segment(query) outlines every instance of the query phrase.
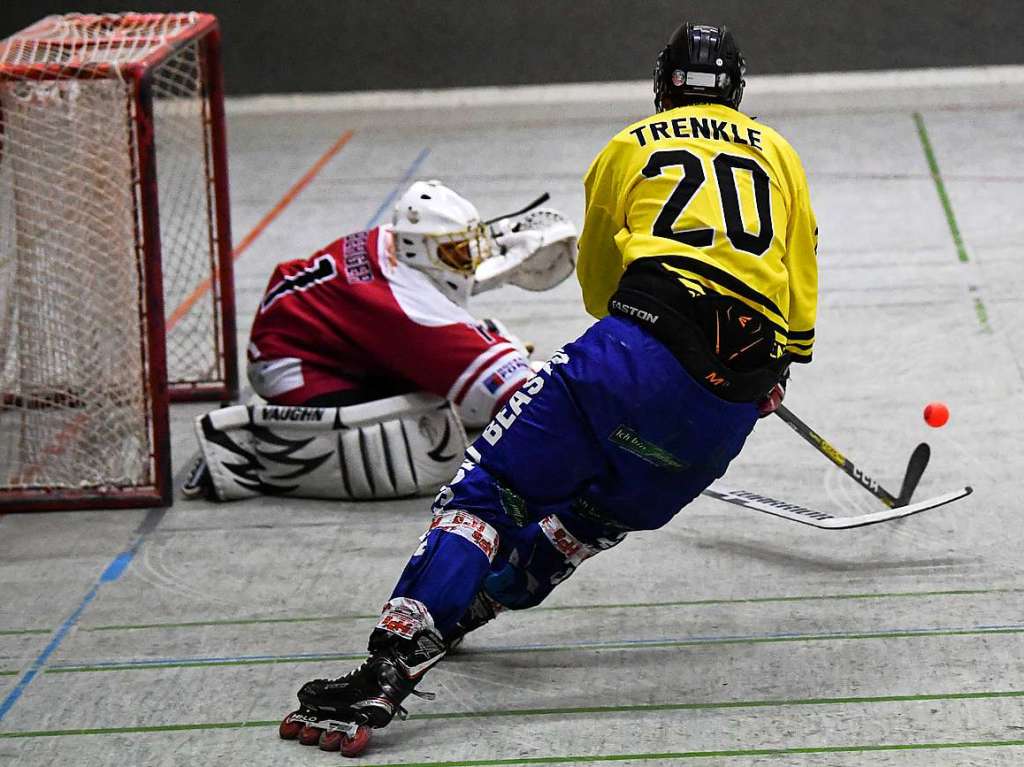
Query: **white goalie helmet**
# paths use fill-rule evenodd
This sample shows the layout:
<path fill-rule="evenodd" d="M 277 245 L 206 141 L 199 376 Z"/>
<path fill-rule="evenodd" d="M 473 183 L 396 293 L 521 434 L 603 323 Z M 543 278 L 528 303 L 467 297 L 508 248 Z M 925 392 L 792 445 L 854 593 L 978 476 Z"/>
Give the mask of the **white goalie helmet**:
<path fill-rule="evenodd" d="M 493 242 L 474 205 L 437 180 L 414 182 L 398 201 L 393 212 L 392 229 L 394 236 L 396 257 L 427 275 L 445 295 L 463 307 L 473 291 L 476 268 L 491 255 Z"/>

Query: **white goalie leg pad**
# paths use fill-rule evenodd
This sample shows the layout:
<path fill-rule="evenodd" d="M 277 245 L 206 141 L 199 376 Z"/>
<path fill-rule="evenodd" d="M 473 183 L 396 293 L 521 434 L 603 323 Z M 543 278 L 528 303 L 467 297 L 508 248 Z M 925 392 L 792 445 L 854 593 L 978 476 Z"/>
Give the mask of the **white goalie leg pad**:
<path fill-rule="evenodd" d="M 210 473 L 216 495 L 221 500 L 235 500 L 260 495 L 259 478 L 254 468 L 260 464 L 255 451 L 255 440 L 253 434 L 246 428 L 249 423 L 249 408 L 245 406 L 234 406 L 214 411 L 196 418 L 194 426 L 201 453 Z"/>
<path fill-rule="evenodd" d="M 433 494 L 457 470 L 467 443 L 464 429 L 450 403 L 434 395 L 415 393 L 347 407 L 333 408 L 260 405 L 238 406 L 213 412 L 197 420 L 197 435 L 219 499 L 228 500 L 261 494 L 347 500 L 383 499 Z"/>
<path fill-rule="evenodd" d="M 343 430 L 339 441 L 347 493 L 351 499 L 374 499 L 433 494 L 457 471 L 468 443 L 462 423 L 449 402 L 433 395 L 415 395 L 424 399 L 417 408 L 398 417 Z M 342 409 L 352 419 L 359 409 L 372 407 L 376 402 Z"/>
<path fill-rule="evenodd" d="M 447 511 L 435 516 L 428 531 L 439 530 L 457 535 L 469 541 L 479 548 L 487 557 L 489 562 L 493 560 L 499 546 L 499 535 L 496 529 L 480 518 L 465 511 Z"/>

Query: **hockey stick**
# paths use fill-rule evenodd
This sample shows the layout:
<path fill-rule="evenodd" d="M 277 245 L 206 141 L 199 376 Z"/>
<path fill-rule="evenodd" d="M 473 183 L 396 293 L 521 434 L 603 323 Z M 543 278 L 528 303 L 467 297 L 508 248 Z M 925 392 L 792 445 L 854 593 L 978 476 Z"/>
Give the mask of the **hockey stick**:
<path fill-rule="evenodd" d="M 890 508 L 906 507 L 930 459 L 930 447 L 925 443 L 920 443 L 913 452 L 909 460 L 898 497 L 893 495 L 861 470 L 827 441 L 815 432 L 798 417 L 784 406 L 780 405 L 775 413 L 796 432 L 820 452 L 831 460 L 847 474 Z"/>
<path fill-rule="evenodd" d="M 501 215 L 482 222 L 485 225 L 489 225 L 506 218 L 512 218 L 523 214 L 537 207 L 547 201 L 550 197 L 549 193 L 545 192 L 540 196 L 529 204 L 521 209 L 511 213 Z"/>
<path fill-rule="evenodd" d="M 914 504 L 850 517 L 843 517 L 805 507 L 747 491 L 712 487 L 703 491 L 704 495 L 745 508 L 822 529 L 834 530 L 855 528 L 903 518 L 945 505 L 970 495 L 973 491 L 970 486 Z"/>

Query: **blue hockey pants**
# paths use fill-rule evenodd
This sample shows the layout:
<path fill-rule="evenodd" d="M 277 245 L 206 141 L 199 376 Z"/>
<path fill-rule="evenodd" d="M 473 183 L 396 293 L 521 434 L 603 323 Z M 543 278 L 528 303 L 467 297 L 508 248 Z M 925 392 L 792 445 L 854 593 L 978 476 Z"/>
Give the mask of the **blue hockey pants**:
<path fill-rule="evenodd" d="M 551 358 L 509 401 L 467 451 L 465 464 L 434 500 L 434 522 L 401 576 L 392 596 L 416 599 L 426 605 L 442 635 L 452 629 L 481 587 L 507 608 L 520 609 L 538 604 L 586 558 L 620 541 L 628 531 L 658 529 L 721 475 L 742 448 L 758 417 L 755 404 L 725 402 L 696 382 L 666 348 L 639 326 L 623 318 L 605 317 Z"/>

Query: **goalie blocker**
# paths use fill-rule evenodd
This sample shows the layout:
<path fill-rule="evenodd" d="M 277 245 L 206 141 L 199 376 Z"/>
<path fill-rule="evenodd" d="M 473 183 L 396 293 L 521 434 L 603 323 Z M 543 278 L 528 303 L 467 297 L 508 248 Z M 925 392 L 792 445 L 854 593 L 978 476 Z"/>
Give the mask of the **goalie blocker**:
<path fill-rule="evenodd" d="M 429 393 L 411 393 L 347 407 L 280 406 L 264 404 L 232 406 L 196 418 L 195 430 L 216 498 L 223 501 L 266 495 L 348 500 L 387 499 L 432 494 L 457 471 L 468 442 L 463 427 L 450 402 Z"/>

